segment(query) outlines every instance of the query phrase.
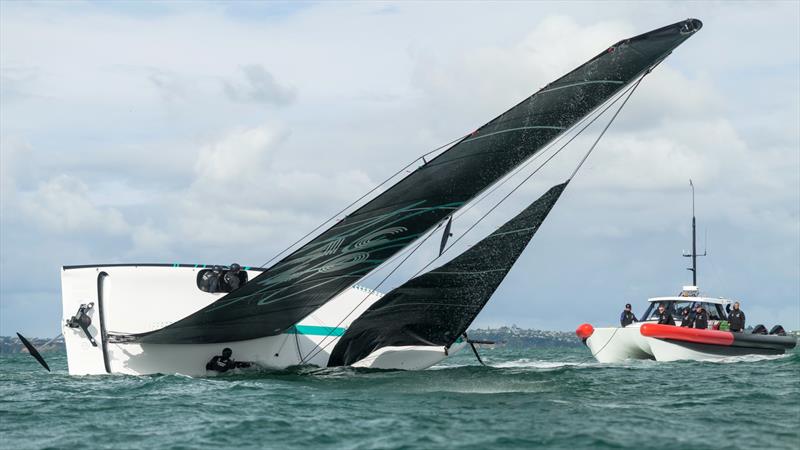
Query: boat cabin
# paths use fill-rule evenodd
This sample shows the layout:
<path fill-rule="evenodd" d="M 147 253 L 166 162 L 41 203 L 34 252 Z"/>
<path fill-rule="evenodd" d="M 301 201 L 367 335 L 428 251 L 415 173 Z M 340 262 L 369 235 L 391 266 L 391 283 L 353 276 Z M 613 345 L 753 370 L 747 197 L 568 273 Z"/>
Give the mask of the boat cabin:
<path fill-rule="evenodd" d="M 716 321 L 727 320 L 726 306 L 735 302 L 728 299 L 720 298 L 704 297 L 699 295 L 699 289 L 695 286 L 684 286 L 682 291 L 678 296 L 656 297 L 648 299 L 648 306 L 646 311 L 640 318 L 641 321 L 657 321 L 658 305 L 664 304 L 675 320 L 678 324 L 682 319 L 681 311 L 687 307 L 693 310 L 700 304 L 707 312 L 709 317 L 709 321 Z"/>

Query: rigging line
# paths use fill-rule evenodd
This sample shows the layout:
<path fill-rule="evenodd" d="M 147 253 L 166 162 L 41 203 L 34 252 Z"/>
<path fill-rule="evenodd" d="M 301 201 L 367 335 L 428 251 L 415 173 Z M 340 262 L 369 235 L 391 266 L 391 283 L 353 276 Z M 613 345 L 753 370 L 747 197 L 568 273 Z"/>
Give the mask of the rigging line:
<path fill-rule="evenodd" d="M 461 217 L 468 211 L 483 200 L 489 195 L 512 178 L 526 167 L 553 148 L 552 146 L 566 135 L 562 134 L 555 140 L 549 144 L 542 150 L 522 165 L 515 168 L 513 172 L 510 172 L 503 181 L 498 182 L 499 184 L 488 190 L 483 191 L 468 207 L 442 219 L 433 231 L 438 230 L 448 217 L 455 219 Z M 385 261 L 381 265 L 362 277 L 360 281 L 366 280 L 390 266 L 398 259 L 402 257 L 407 253 L 415 250 L 413 245 L 405 248 Z M 582 121 L 589 117 L 587 115 Z"/>
<path fill-rule="evenodd" d="M 302 354 L 300 345 L 299 340 L 299 329 L 298 331 L 296 324 L 292 327 L 294 328 L 295 340 L 298 357 L 302 360 Z"/>
<path fill-rule="evenodd" d="M 381 263 L 375 268 L 370 270 L 366 275 L 359 275 L 351 286 L 351 287 L 358 283 L 358 282 L 368 278 L 377 272 L 380 271 L 394 263 L 400 256 L 410 251 L 413 253 L 417 249 L 411 245 L 407 245 L 402 250 Z M 432 233 L 439 229 L 449 215 L 439 221 L 438 223 L 429 230 L 431 234 L 425 237 L 426 241 L 432 234 Z M 306 300 L 303 305 L 304 309 L 307 305 L 309 300 Z M 288 287 L 280 289 L 279 293 L 289 288 Z M 416 238 L 410 241 L 409 244 L 415 242 Z"/>
<path fill-rule="evenodd" d="M 453 215 L 454 219 L 462 216 L 476 205 L 484 200 L 490 195 L 535 161 L 555 147 L 555 145 L 572 132 L 578 130 L 573 136 L 552 155 L 538 168 L 524 180 L 520 183 L 524 183 L 570 143 L 579 135 L 590 126 L 612 106 L 626 95 L 630 96 L 640 80 L 638 82 L 629 86 L 613 99 L 606 100 L 607 105 L 603 108 L 598 108 L 588 115 L 583 118 L 566 133 L 562 134 L 546 146 L 543 150 L 523 164 L 519 166 L 503 180 L 499 182 L 493 187 L 487 190 L 477 199 L 464 209 Z M 408 252 L 416 252 L 419 246 L 415 247 L 408 247 L 386 261 L 379 267 L 372 271 L 361 279 L 362 281 L 368 279 L 384 269 L 390 266 L 401 257 Z M 414 274 L 412 278 L 416 277 L 424 270 L 430 266 L 439 257 L 437 256 L 419 271 Z M 469 232 L 478 223 L 475 223 L 461 236 L 453 242 L 453 245 L 457 243 L 459 239 Z M 387 277 L 396 271 L 409 257 L 405 257 L 401 263 L 397 265 Z M 500 201 L 501 203 L 519 187 L 519 185 Z M 586 120 L 591 120 L 582 128 L 578 129 Z M 385 277 L 376 288 L 380 287 L 386 279 Z M 478 221 L 483 220 L 492 210 L 491 210 Z M 441 223 L 432 230 L 437 230 L 441 227 Z M 447 247 L 439 256 L 448 250 L 451 247 Z"/>
<path fill-rule="evenodd" d="M 458 211 L 458 213 L 454 215 L 454 219 L 462 217 L 470 210 L 480 203 L 530 165 L 551 150 L 557 142 L 568 134 L 562 134 L 550 144 L 527 161 L 516 168 L 499 181 L 492 187 L 483 192 L 466 207 Z"/>
<path fill-rule="evenodd" d="M 647 74 L 651 73 L 664 59 L 658 61 L 645 71 L 636 83 L 630 85 L 617 96 L 613 101 L 610 99 L 606 100 L 607 106 L 601 110 L 601 108 L 597 108 L 588 115 L 584 117 L 567 131 L 563 133 L 550 143 L 540 152 L 506 176 L 493 187 L 479 196 L 466 207 L 453 216 L 454 219 L 461 217 L 475 206 L 483 201 L 490 195 L 508 182 L 528 166 L 537 160 L 573 131 L 579 128 L 582 123 L 589 119 L 593 115 L 597 114 L 587 125 L 582 128 L 565 144 L 556 153 L 560 152 L 563 148 L 571 142 L 603 114 L 614 104 L 627 94 L 629 98 Z M 609 123 L 573 172 L 569 179 L 572 179 L 582 165 L 621 109 L 628 100 L 626 99 Z M 458 239 L 452 243 L 454 244 L 459 240 Z M 439 256 L 448 250 L 446 249 Z M 549 158 L 545 163 L 549 162 Z"/>
<path fill-rule="evenodd" d="M 644 74 L 633 86 L 630 92 L 608 122 L 589 149 L 580 161 L 568 179 L 569 181 L 574 177 L 596 147 L 599 142 L 614 121 L 639 85 L 643 80 L 647 73 Z"/>
<path fill-rule="evenodd" d="M 600 138 L 605 133 L 645 76 L 650 73 L 655 66 L 649 68 L 639 79 L 636 83 L 629 87 L 606 107 L 549 157 L 534 171 L 528 175 L 477 221 L 472 225 L 448 247 L 442 253 L 446 252 L 451 248 L 479 223 L 508 198 L 543 167 L 547 164 L 584 131 L 598 119 L 627 93 L 627 96 L 601 133 Z M 373 290 L 374 292 L 417 251 L 433 234 L 439 227 L 438 226 L 431 229 L 427 236 L 418 243 L 400 263 L 389 272 Z M 318 350 L 311 356 L 311 352 L 301 359 L 300 364 L 314 357 L 330 345 L 334 341 L 329 341 L 323 345 L 319 345 L 330 337 L 332 330 L 310 351 Z M 372 293 L 369 293 L 336 325 L 337 329 Z M 441 253 L 415 274 L 412 278 L 417 276 L 441 256 Z M 588 157 L 588 153 L 580 162 L 578 169 Z M 593 145 L 591 151 L 599 141 L 599 137 Z M 577 172 L 576 169 L 570 178 Z"/>
<path fill-rule="evenodd" d="M 594 118 L 551 155 L 538 167 L 531 173 L 529 174 L 501 199 L 496 203 L 483 215 L 441 253 L 444 254 L 455 245 L 476 226 L 515 192 L 527 181 L 547 164 L 584 131 L 596 121 L 604 113 L 619 100 L 623 97 L 621 96 L 605 107 L 599 115 Z M 437 260 L 441 255 L 436 257 L 418 271 L 412 278 L 417 276 L 421 273 Z M 634 91 L 633 87 L 637 86 L 648 72 L 647 72 L 633 85 L 627 91 L 627 96 L 626 101 Z M 612 118 L 611 121 L 616 117 L 616 113 Z M 624 101 L 620 107 L 624 106 Z"/>
<path fill-rule="evenodd" d="M 276 356 L 280 354 L 283 350 L 289 337 L 289 334 L 286 334 L 284 339 L 280 346 L 278 347 L 278 351 L 276 352 Z"/>
<path fill-rule="evenodd" d="M 340 215 L 365 198 L 409 168 L 421 159 L 425 162 L 425 157 L 466 138 L 470 134 L 466 134 L 436 148 L 418 157 L 373 188 L 332 216 L 320 224 L 315 228 L 282 250 L 270 259 L 258 267 L 262 268 L 282 255 L 307 238 Z"/>
<path fill-rule="evenodd" d="M 415 251 L 415 246 L 408 246 L 382 263 L 382 264 L 365 275 L 356 282 L 363 285 L 363 281 L 369 279 L 374 275 L 390 266 L 396 261 L 407 254 L 407 253 Z M 435 231 L 441 228 L 441 224 L 450 216 L 446 216 L 432 231 Z"/>
<path fill-rule="evenodd" d="M 62 337 L 63 337 L 63 333 L 62 333 L 57 336 L 49 340 L 44 344 L 41 346 L 39 347 L 41 348 L 45 348 L 56 340 Z"/>
<path fill-rule="evenodd" d="M 458 212 L 454 219 L 461 217 L 478 204 L 505 184 L 530 165 L 556 146 L 562 140 L 580 127 L 585 122 L 593 116 L 592 122 L 607 110 L 598 107 L 589 114 L 585 116 L 568 130 L 549 143 L 540 151 L 526 162 L 516 168 L 491 188 L 485 191 L 467 206 Z M 630 86 L 620 93 L 615 99 L 611 98 L 607 99 L 605 103 L 614 104 L 632 88 Z M 583 132 L 583 128 L 578 133 Z"/>
<path fill-rule="evenodd" d="M 334 329 L 339 328 L 345 320 L 357 310 L 369 297 L 375 293 L 380 286 L 416 252 L 434 233 L 439 227 L 433 227 L 428 233 L 413 249 L 407 256 L 382 279 L 374 289 L 370 292 L 343 317 L 322 339 L 304 358 L 301 358 L 300 364 L 303 364 L 305 361 L 310 360 L 330 345 L 334 340 L 327 341 L 331 335 Z M 310 354 L 316 350 L 318 350 L 312 355 Z M 326 341 L 324 345 L 320 345 Z"/>
<path fill-rule="evenodd" d="M 451 216 L 456 219 L 463 216 L 470 210 L 512 179 L 523 170 L 551 150 L 562 140 L 580 127 L 585 122 L 594 116 L 592 122 L 607 110 L 599 107 L 584 117 L 568 130 L 557 137 L 524 163 L 518 166 L 494 185 L 490 188 L 483 191 L 466 207 L 459 210 Z M 389 266 L 395 261 L 413 249 L 413 247 L 407 247 L 386 261 L 377 268 L 364 276 L 361 280 L 366 280 Z M 613 99 L 613 97 L 606 100 L 605 104 L 613 105 L 633 87 L 629 86 Z M 440 227 L 442 222 L 440 222 L 436 229 Z"/>
<path fill-rule="evenodd" d="M 617 332 L 620 328 L 615 328 L 614 331 L 605 344 L 596 352 L 591 355 L 595 357 L 608 346 L 615 336 Z"/>
<path fill-rule="evenodd" d="M 402 266 L 405 261 L 411 257 L 434 233 L 439 227 L 435 227 L 430 230 L 427 235 L 422 239 L 420 241 L 407 256 L 380 281 L 377 286 L 373 289 L 340 320 L 323 338 L 320 342 L 320 344 L 316 344 L 305 358 L 302 358 L 300 364 L 314 357 L 330 345 L 334 341 L 332 340 L 327 342 L 322 346 L 319 345 L 328 339 L 335 328 L 339 328 L 345 320 L 357 310 L 373 293 L 377 292 L 377 289 L 398 269 Z M 309 356 L 317 347 L 320 347 L 313 355 Z"/>
<path fill-rule="evenodd" d="M 637 85 L 641 82 L 642 77 L 635 85 L 630 86 L 626 89 L 603 109 L 572 137 L 551 155 L 533 172 L 524 179 L 511 191 L 485 214 L 455 241 L 451 245 L 446 248 L 442 254 L 452 247 L 465 235 L 520 187 L 551 160 L 557 155 L 578 136 L 590 126 L 623 97 L 627 93 L 628 99 Z M 409 252 L 378 284 L 372 291 L 375 291 L 394 273 L 425 243 L 441 225 L 432 228 L 428 235 L 424 238 L 415 246 Z M 329 332 L 305 357 L 301 358 L 300 364 L 314 357 L 330 345 L 333 341 L 329 341 L 322 345 L 330 336 L 332 332 Z M 334 327 L 337 328 L 373 293 L 369 293 Z M 440 254 L 416 273 L 412 278 L 417 276 L 441 256 Z M 396 258 L 391 258 L 383 264 L 383 268 L 388 267 L 387 263 Z M 579 124 L 590 116 L 588 116 L 577 123 Z M 555 139 L 553 145 L 560 139 Z M 529 163 L 537 158 L 533 157 Z M 317 350 L 313 355 L 310 354 Z M 624 106 L 625 102 L 621 105 Z"/>

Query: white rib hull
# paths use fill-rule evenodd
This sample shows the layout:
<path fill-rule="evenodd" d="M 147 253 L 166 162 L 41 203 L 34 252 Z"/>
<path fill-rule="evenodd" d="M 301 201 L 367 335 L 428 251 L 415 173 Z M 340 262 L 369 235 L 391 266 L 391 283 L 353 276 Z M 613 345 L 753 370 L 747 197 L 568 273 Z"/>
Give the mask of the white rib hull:
<path fill-rule="evenodd" d="M 771 355 L 784 353 L 780 350 L 735 347 L 718 345 L 701 345 L 644 336 L 640 333 L 640 327 L 643 323 L 634 323 L 625 327 L 615 327 L 597 328 L 585 342 L 597 361 L 604 363 L 618 363 L 626 360 L 647 359 L 659 361 L 677 361 L 682 360 L 705 361 L 716 361 L 736 356 L 740 356 L 748 354 L 764 354 Z"/>

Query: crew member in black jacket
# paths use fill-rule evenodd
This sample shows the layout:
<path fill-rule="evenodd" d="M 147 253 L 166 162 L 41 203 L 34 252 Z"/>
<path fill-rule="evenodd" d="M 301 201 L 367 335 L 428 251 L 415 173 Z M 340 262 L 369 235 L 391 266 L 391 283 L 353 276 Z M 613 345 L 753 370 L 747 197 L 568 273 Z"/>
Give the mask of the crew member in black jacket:
<path fill-rule="evenodd" d="M 657 314 L 658 320 L 658 324 L 673 325 L 674 327 L 675 322 L 670 311 L 667 310 L 665 304 L 659 304 Z"/>
<path fill-rule="evenodd" d="M 637 318 L 632 311 L 631 303 L 627 303 L 624 310 L 621 314 L 620 319 L 621 326 L 624 327 L 634 322 L 638 322 Z"/>
<path fill-rule="evenodd" d="M 701 304 L 698 304 L 696 308 L 694 320 L 694 328 L 701 329 L 708 329 L 708 315 Z"/>
<path fill-rule="evenodd" d="M 229 348 L 224 348 L 221 355 L 214 356 L 206 365 L 206 370 L 221 372 L 225 372 L 231 369 L 238 368 L 244 368 L 252 366 L 247 362 L 238 362 L 232 359 L 232 350 Z"/>
<path fill-rule="evenodd" d="M 680 325 L 682 327 L 686 327 L 690 328 L 693 327 L 694 315 L 691 311 L 690 307 L 687 306 L 681 310 L 682 317 L 682 321 Z"/>
<path fill-rule="evenodd" d="M 740 310 L 740 306 L 739 302 L 734 302 L 732 311 L 730 308 L 730 305 L 726 305 L 726 309 L 728 313 L 728 319 L 730 326 L 730 331 L 734 332 L 738 332 L 742 331 L 745 327 L 745 320 L 746 320 L 744 312 Z"/>

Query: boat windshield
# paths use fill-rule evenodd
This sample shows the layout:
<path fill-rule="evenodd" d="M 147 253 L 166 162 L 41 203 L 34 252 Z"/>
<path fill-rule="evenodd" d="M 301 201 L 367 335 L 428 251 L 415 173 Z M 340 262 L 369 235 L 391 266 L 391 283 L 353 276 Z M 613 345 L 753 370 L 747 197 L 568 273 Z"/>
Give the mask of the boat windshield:
<path fill-rule="evenodd" d="M 681 313 L 684 308 L 688 308 L 693 311 L 700 303 L 709 315 L 709 320 L 726 320 L 726 316 L 721 305 L 704 302 L 688 301 L 665 301 L 664 303 L 678 325 L 682 320 L 682 315 Z M 650 320 L 658 320 L 658 303 L 653 302 L 642 319 L 643 321 Z"/>

